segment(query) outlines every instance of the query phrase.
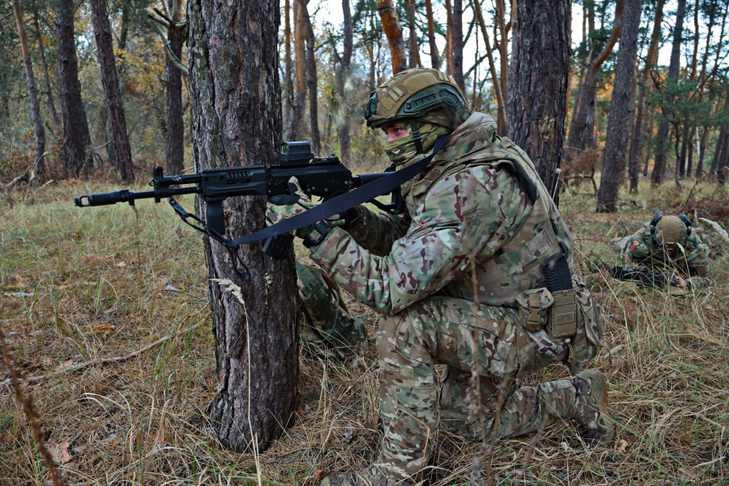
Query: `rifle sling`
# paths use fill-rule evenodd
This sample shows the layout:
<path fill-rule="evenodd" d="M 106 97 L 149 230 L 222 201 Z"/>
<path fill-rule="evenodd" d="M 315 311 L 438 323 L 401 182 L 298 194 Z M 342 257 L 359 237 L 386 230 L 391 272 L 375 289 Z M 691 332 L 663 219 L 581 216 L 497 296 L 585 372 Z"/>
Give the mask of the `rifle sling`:
<path fill-rule="evenodd" d="M 336 214 L 341 214 L 346 210 L 373 199 L 378 196 L 391 192 L 407 181 L 413 178 L 425 170 L 437 153 L 444 149 L 448 140 L 448 135 L 443 135 L 436 139 L 432 152 L 428 156 L 417 162 L 400 170 L 367 183 L 353 190 L 327 200 L 311 209 L 245 236 L 233 240 L 227 239 L 220 240 L 225 246 L 233 248 L 262 241 L 268 238 L 290 233 L 300 228 L 307 227 Z"/>

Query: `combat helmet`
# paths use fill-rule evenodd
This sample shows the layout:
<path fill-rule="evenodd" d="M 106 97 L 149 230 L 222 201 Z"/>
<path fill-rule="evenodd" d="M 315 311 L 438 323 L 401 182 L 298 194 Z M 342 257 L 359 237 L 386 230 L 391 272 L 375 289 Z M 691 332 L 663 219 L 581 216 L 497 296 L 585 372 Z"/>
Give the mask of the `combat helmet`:
<path fill-rule="evenodd" d="M 412 68 L 399 73 L 373 91 L 365 108 L 365 118 L 368 126 L 376 128 L 395 122 L 423 118 L 430 112 L 441 109 L 451 113 L 456 124 L 460 124 L 469 114 L 465 97 L 452 78 L 437 70 L 424 68 Z"/>
<path fill-rule="evenodd" d="M 679 216 L 673 215 L 662 216 L 654 225 L 654 237 L 657 244 L 671 247 L 677 244 L 683 244 L 688 235 L 690 223 L 684 215 Z"/>
<path fill-rule="evenodd" d="M 372 128 L 384 128 L 391 123 L 401 122 L 410 129 L 410 136 L 386 143 L 385 150 L 388 156 L 395 165 L 411 160 L 419 154 L 424 154 L 430 150 L 438 137 L 451 132 L 470 115 L 465 98 L 460 90 L 450 77 L 436 69 L 414 68 L 399 73 L 376 89 L 371 95 L 365 109 L 365 118 L 368 126 Z"/>

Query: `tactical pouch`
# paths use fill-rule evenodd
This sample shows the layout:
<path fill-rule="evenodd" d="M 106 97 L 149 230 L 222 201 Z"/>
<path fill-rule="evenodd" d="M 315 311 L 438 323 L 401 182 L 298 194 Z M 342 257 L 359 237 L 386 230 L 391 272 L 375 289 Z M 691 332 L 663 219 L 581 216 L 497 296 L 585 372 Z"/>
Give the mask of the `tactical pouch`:
<path fill-rule="evenodd" d="M 548 335 L 553 338 L 568 338 L 574 336 L 577 332 L 577 305 L 575 293 L 573 289 L 551 292 L 554 302 L 548 311 L 549 313 L 547 331 Z"/>
<path fill-rule="evenodd" d="M 544 330 L 547 325 L 549 317 L 549 311 L 553 305 L 553 298 L 549 290 L 543 287 L 525 291 L 519 300 L 524 299 L 520 303 L 526 311 L 525 329 L 529 332 L 538 332 Z"/>

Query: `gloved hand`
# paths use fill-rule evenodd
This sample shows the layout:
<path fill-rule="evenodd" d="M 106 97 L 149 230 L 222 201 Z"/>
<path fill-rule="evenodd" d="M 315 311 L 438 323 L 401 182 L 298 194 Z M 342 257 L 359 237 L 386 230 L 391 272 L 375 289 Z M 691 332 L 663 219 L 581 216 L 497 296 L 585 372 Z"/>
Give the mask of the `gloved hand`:
<path fill-rule="evenodd" d="M 289 194 L 272 196 L 267 207 L 266 218 L 268 224 L 274 224 L 285 219 L 288 219 L 316 206 L 301 190 L 296 178 L 292 177 L 289 183 L 291 190 Z M 302 238 L 304 245 L 308 248 L 318 245 L 328 233 L 332 226 L 340 225 L 340 218 L 335 217 L 330 220 L 320 221 L 308 226 L 300 228 L 295 231 L 295 236 Z M 281 240 L 275 239 L 269 239 L 264 244 L 264 251 L 271 256 L 276 257 L 281 254 Z"/>

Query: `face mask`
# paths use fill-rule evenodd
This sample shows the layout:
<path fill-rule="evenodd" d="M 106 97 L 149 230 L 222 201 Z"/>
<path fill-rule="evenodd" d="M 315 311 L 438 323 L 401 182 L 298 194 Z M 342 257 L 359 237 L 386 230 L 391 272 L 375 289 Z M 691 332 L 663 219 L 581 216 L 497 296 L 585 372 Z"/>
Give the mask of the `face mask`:
<path fill-rule="evenodd" d="M 432 148 L 437 138 L 441 135 L 449 133 L 451 130 L 445 127 L 428 123 L 410 122 L 411 135 L 385 144 L 385 150 L 392 163 L 397 166 L 400 165 L 405 165 L 419 154 L 424 154 L 429 152 Z"/>

